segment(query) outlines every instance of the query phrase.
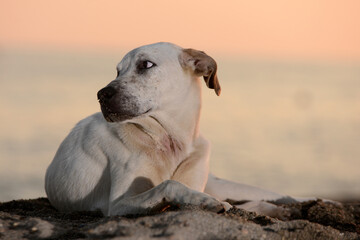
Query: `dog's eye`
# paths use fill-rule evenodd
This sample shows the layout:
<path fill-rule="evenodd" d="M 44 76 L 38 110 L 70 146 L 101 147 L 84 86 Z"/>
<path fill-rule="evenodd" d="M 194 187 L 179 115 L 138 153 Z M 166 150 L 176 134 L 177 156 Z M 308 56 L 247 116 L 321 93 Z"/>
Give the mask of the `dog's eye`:
<path fill-rule="evenodd" d="M 147 68 L 150 68 L 154 66 L 154 65 L 155 64 L 149 61 L 145 61 L 145 66 L 144 64 L 145 68 L 149 69 Z"/>
<path fill-rule="evenodd" d="M 147 70 L 156 66 L 156 64 L 152 62 L 147 60 L 142 60 L 144 61 L 139 61 L 137 64 L 137 72 L 138 74 L 142 74 L 146 72 Z"/>
<path fill-rule="evenodd" d="M 148 69 L 153 67 L 156 65 L 152 62 L 147 60 L 143 61 L 140 63 L 140 68 L 143 69 Z"/>

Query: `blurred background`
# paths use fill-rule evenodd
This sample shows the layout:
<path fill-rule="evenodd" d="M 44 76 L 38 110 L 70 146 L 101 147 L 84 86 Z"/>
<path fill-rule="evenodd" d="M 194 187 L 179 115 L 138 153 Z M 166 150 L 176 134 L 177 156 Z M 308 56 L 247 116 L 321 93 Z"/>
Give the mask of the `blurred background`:
<path fill-rule="evenodd" d="M 204 50 L 218 62 L 218 74 L 222 88 L 222 95 L 218 97 L 204 87 L 203 95 L 204 101 L 201 123 L 201 131 L 212 143 L 211 171 L 221 177 L 295 196 L 313 196 L 339 199 L 360 198 L 360 0 L 302 0 L 202 1 L 136 0 L 132 1 L 66 0 L 59 1 L 37 0 L 0 0 L 0 201 L 45 196 L 43 184 L 45 172 L 62 140 L 79 120 L 99 110 L 96 92 L 116 77 L 115 67 L 126 52 L 138 46 L 161 41 L 173 42 L 181 46 Z"/>

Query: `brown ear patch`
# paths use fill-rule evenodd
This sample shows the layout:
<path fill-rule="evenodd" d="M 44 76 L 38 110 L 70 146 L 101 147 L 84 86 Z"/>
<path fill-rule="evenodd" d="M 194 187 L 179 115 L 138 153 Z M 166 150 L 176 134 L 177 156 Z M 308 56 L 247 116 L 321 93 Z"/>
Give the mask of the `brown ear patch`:
<path fill-rule="evenodd" d="M 214 59 L 207 55 L 205 52 L 192 49 L 183 49 L 183 53 L 181 58 L 182 58 L 180 62 L 183 67 L 187 67 L 192 69 L 197 76 L 203 76 L 207 86 L 211 89 L 214 89 L 217 95 L 220 96 L 221 89 L 217 75 L 217 65 Z"/>

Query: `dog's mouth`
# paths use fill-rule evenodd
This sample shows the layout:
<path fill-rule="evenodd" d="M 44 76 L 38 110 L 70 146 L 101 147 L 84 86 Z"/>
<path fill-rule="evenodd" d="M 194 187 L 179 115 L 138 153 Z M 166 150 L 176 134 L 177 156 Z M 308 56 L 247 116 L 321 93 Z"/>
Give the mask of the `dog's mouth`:
<path fill-rule="evenodd" d="M 125 111 L 115 112 L 111 111 L 106 105 L 107 104 L 102 104 L 100 100 L 100 104 L 102 113 L 106 121 L 111 122 L 122 122 L 128 120 L 145 115 L 151 111 L 151 108 L 146 111 L 142 113 L 134 113 Z"/>
<path fill-rule="evenodd" d="M 104 117 L 107 120 L 105 121 L 112 122 L 122 122 L 126 120 L 129 120 L 135 117 L 131 115 L 127 115 L 116 113 L 106 113 L 102 112 Z"/>

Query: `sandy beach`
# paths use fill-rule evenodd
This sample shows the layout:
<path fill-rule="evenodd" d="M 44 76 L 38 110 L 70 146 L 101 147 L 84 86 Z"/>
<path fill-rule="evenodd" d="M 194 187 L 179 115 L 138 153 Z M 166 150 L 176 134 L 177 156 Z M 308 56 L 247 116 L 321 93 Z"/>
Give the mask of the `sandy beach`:
<path fill-rule="evenodd" d="M 0 204 L 0 239 L 7 239 L 109 239 L 230 239 L 296 239 L 300 240 L 317 239 L 360 239 L 360 201 L 347 202 L 340 206 L 320 201 L 313 201 L 282 206 L 289 210 L 289 215 L 279 219 L 259 215 L 234 208 L 222 213 L 215 213 L 206 211 L 190 206 L 183 209 L 170 208 L 169 210 L 149 216 L 103 217 L 100 212 L 78 212 L 60 213 L 51 206 L 46 198 L 28 200 L 16 200 Z"/>

